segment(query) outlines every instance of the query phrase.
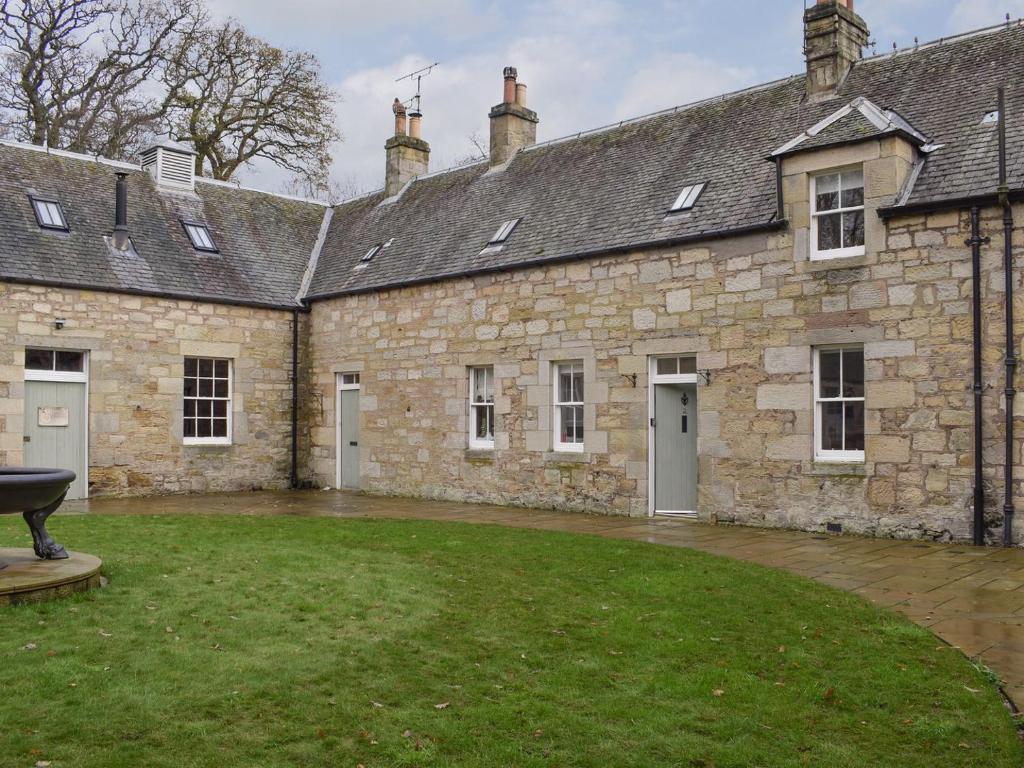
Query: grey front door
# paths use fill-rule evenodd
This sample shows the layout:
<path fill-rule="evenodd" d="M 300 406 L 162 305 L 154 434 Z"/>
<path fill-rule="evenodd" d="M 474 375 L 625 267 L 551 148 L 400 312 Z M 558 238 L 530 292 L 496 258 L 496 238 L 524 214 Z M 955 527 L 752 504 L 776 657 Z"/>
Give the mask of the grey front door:
<path fill-rule="evenodd" d="M 65 498 L 78 499 L 87 497 L 87 427 L 86 384 L 75 382 L 25 381 L 25 396 L 24 461 L 27 466 L 67 469 L 76 472 L 76 479 Z"/>
<path fill-rule="evenodd" d="M 655 384 L 654 463 L 655 512 L 697 512 L 697 390 L 695 384 Z"/>
<path fill-rule="evenodd" d="M 356 489 L 360 488 L 359 465 L 359 389 L 345 389 L 339 391 L 340 407 L 340 426 L 339 465 L 340 487 L 350 489 Z"/>

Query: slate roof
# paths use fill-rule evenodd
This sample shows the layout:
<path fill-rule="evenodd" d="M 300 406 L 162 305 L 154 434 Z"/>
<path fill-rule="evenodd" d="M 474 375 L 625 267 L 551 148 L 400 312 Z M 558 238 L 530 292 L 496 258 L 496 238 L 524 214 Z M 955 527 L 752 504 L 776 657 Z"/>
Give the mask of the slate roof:
<path fill-rule="evenodd" d="M 916 146 L 926 145 L 929 140 L 900 115 L 892 110 L 884 110 L 862 97 L 858 97 L 787 143 L 773 152 L 772 156 L 777 157 L 800 152 L 890 135 L 900 135 Z"/>
<path fill-rule="evenodd" d="M 858 62 L 833 100 L 807 103 L 803 75 L 562 141 L 535 146 L 518 154 L 503 172 L 489 174 L 486 162 L 416 180 L 393 202 L 381 206 L 383 192 L 337 206 L 307 297 L 312 299 L 657 244 L 710 237 L 776 224 L 775 168 L 764 159 L 770 152 L 859 96 L 897 113 L 941 148 L 931 153 L 903 205 L 907 207 L 992 194 L 996 185 L 996 126 L 982 124 L 984 115 L 995 109 L 997 85 L 1006 86 L 1011 188 L 1024 187 L 1024 30 L 1020 23 Z M 702 181 L 709 185 L 692 212 L 665 216 L 682 187 Z M 513 218 L 523 219 L 500 251 L 479 254 L 501 222 Z M 361 269 L 356 266 L 370 247 L 393 239 L 392 245 Z"/>
<path fill-rule="evenodd" d="M 20 146 L 0 145 L 0 272 L 0 280 L 75 286 L 261 306 L 293 307 L 326 211 L 323 205 L 197 180 L 195 193 L 159 190 L 150 175 L 139 168 Z M 116 171 L 128 172 L 129 228 L 136 254 L 125 254 L 111 249 L 106 240 L 114 222 L 115 176 Z M 29 199 L 30 193 L 60 201 L 71 229 L 68 233 L 39 229 Z M 220 253 L 199 253 L 193 248 L 181 224 L 183 218 L 208 224 Z"/>

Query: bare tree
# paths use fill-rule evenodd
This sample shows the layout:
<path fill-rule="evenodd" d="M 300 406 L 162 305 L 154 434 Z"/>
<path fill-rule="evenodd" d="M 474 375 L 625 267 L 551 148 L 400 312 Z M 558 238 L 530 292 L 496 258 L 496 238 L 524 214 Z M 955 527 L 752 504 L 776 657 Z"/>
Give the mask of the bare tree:
<path fill-rule="evenodd" d="M 207 171 L 214 179 L 229 180 L 238 169 L 256 158 L 264 158 L 308 181 L 314 190 L 327 187 L 331 162 L 330 146 L 340 139 L 333 107 L 337 94 L 321 80 L 319 59 L 306 52 L 284 51 L 246 33 L 236 22 L 230 21 L 221 27 L 205 30 L 167 70 L 168 90 L 175 91 L 167 114 L 173 137 L 191 142 L 197 153 L 196 173 Z"/>
<path fill-rule="evenodd" d="M 0 85 L 0 108 L 6 113 L 3 121 L 8 133 L 36 144 L 122 158 L 166 111 L 171 91 L 154 87 L 154 78 L 177 52 L 185 51 L 205 18 L 200 0 L 0 0 L 0 51 L 3 55 Z"/>
<path fill-rule="evenodd" d="M 334 205 L 362 196 L 371 190 L 364 184 L 360 183 L 356 177 L 352 175 L 340 178 L 329 177 L 324 181 L 313 181 L 303 175 L 296 175 L 279 185 L 278 191 L 282 194 L 319 200 Z"/>

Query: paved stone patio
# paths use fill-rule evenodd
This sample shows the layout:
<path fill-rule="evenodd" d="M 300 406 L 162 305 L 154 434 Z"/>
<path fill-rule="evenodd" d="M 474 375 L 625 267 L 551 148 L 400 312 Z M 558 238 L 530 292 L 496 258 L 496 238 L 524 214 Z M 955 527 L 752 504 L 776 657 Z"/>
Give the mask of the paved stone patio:
<path fill-rule="evenodd" d="M 675 519 L 632 519 L 491 506 L 375 497 L 332 491 L 267 492 L 139 499 L 107 499 L 66 503 L 61 511 L 98 514 L 186 514 L 199 513 L 398 518 L 490 524 L 590 534 L 699 550 L 781 568 L 860 595 L 877 604 L 899 611 L 971 657 L 977 657 L 1001 676 L 1009 699 L 1024 706 L 1024 551 L 932 543 L 828 536 L 789 531 L 717 526 Z"/>

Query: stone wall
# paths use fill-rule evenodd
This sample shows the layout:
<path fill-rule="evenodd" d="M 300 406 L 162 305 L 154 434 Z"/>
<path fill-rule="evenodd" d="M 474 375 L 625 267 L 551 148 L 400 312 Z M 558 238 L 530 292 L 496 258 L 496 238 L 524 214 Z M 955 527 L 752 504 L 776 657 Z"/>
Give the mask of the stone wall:
<path fill-rule="evenodd" d="M 875 228 L 867 255 L 834 263 L 810 263 L 791 231 L 720 240 L 702 246 L 634 253 L 340 298 L 314 304 L 311 317 L 310 361 L 315 400 L 322 409 L 311 425 L 311 462 L 316 482 L 333 486 L 335 459 L 334 375 L 349 370 L 362 372 L 361 475 L 369 492 L 486 501 L 633 515 L 647 515 L 648 356 L 692 352 L 711 380 L 699 386 L 700 514 L 706 519 L 817 530 L 834 521 L 850 532 L 962 540 L 970 536 L 972 473 L 970 262 L 967 215 L 954 212 L 903 218 Z M 864 344 L 867 372 L 866 462 L 857 466 L 816 463 L 812 448 L 812 348 L 839 342 Z M 986 471 L 991 496 L 1002 488 L 1002 280 L 999 249 L 989 246 L 984 256 Z M 578 456 L 552 453 L 546 366 L 558 359 L 582 359 L 587 367 L 587 450 Z M 467 451 L 467 366 L 495 365 L 497 430 L 494 452 Z M 995 237 L 1002 227 L 998 210 L 984 211 L 984 229 Z M 1017 318 L 1024 322 L 1024 293 L 1019 295 Z"/>
<path fill-rule="evenodd" d="M 24 347 L 65 348 L 89 352 L 89 447 L 91 496 L 240 490 L 288 487 L 290 464 L 290 406 L 291 316 L 290 312 L 91 291 L 0 283 L 0 457 L 0 464 L 22 464 L 24 404 Z M 182 441 L 183 357 L 189 354 L 233 359 L 233 443 L 229 446 L 187 446 Z M 65 318 L 65 328 L 56 331 L 54 318 Z"/>

